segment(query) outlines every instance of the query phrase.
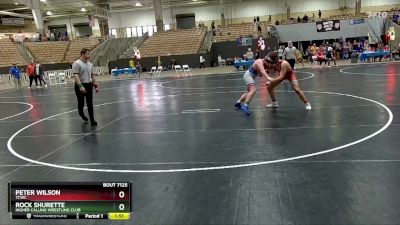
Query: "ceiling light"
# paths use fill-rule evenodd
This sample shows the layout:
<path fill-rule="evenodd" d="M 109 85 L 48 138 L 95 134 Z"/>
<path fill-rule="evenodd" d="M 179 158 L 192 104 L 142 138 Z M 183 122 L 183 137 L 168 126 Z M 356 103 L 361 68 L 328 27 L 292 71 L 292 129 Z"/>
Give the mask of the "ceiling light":
<path fill-rule="evenodd" d="M 50 11 L 47 11 L 46 14 L 50 16 L 54 14 Z"/>
<path fill-rule="evenodd" d="M 87 11 L 86 8 L 82 7 L 81 10 L 82 12 L 86 12 Z"/>
<path fill-rule="evenodd" d="M 40 1 L 45 3 L 47 1 L 45 0 L 40 0 Z"/>
<path fill-rule="evenodd" d="M 136 2 L 135 6 L 137 7 L 141 7 L 143 5 L 139 2 Z"/>
<path fill-rule="evenodd" d="M 19 3 L 17 2 L 13 3 L 16 5 L 19 5 Z"/>

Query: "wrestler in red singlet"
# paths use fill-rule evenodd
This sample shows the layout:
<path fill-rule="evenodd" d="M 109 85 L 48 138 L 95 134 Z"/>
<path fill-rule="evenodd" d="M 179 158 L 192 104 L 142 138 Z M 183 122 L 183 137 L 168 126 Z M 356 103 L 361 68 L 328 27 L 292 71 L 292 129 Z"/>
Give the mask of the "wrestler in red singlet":
<path fill-rule="evenodd" d="M 305 105 L 305 109 L 307 110 L 311 110 L 311 106 L 309 102 L 304 94 L 300 89 L 297 79 L 293 70 L 290 66 L 290 64 L 285 60 L 278 60 L 278 57 L 276 52 L 274 52 L 270 54 L 269 59 L 270 68 L 274 70 L 275 71 L 279 72 L 279 77 L 277 77 L 277 78 L 267 82 L 267 89 L 269 93 L 272 100 L 272 103 L 267 105 L 266 107 L 268 107 L 277 108 L 278 106 L 274 90 L 275 87 L 280 84 L 283 80 L 288 79 L 291 84 L 292 88 L 294 91 Z"/>

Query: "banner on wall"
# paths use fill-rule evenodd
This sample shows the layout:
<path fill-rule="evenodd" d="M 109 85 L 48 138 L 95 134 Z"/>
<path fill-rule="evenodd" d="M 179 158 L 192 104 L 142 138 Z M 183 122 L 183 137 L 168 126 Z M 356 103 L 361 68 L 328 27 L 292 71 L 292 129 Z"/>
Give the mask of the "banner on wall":
<path fill-rule="evenodd" d="M 253 38 L 251 37 L 244 37 L 242 38 L 238 38 L 237 41 L 237 45 L 240 46 L 252 46 L 252 44 Z"/>
<path fill-rule="evenodd" d="M 317 21 L 316 24 L 317 32 L 322 32 L 335 31 L 339 31 L 340 29 L 340 20 L 329 20 L 327 21 Z"/>
<path fill-rule="evenodd" d="M 2 18 L 1 21 L 3 25 L 23 25 L 24 23 L 24 19 L 22 18 Z"/>
<path fill-rule="evenodd" d="M 363 19 L 355 19 L 353 20 L 349 20 L 350 25 L 354 25 L 361 24 L 365 23 L 365 20 Z"/>

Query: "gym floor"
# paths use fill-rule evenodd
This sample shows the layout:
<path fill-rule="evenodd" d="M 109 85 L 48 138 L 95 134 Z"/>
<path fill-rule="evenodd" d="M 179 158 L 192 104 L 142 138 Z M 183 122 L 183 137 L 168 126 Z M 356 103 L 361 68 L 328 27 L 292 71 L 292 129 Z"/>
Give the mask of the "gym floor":
<path fill-rule="evenodd" d="M 298 70 L 296 73 L 302 88 L 314 108 L 310 111 L 304 111 L 304 105 L 286 82 L 277 87 L 277 96 L 280 108 L 274 109 L 265 108 L 270 99 L 263 80 L 259 79 L 255 98 L 250 105 L 251 115 L 247 116 L 232 106 L 244 90 L 243 73 L 178 78 L 163 78 L 159 80 L 123 80 L 100 82 L 100 94 L 94 96 L 97 127 L 83 123 L 76 111 L 77 102 L 72 86 L 17 91 L 13 90 L 0 91 L 0 203 L 0 225 L 49 224 L 163 224 L 229 225 L 235 224 L 398 224 L 400 220 L 400 137 L 400 88 L 400 63 L 388 63 Z M 69 220 L 11 220 L 7 210 L 7 184 L 11 181 L 57 181 L 130 181 L 133 185 L 133 217 L 127 221 Z"/>

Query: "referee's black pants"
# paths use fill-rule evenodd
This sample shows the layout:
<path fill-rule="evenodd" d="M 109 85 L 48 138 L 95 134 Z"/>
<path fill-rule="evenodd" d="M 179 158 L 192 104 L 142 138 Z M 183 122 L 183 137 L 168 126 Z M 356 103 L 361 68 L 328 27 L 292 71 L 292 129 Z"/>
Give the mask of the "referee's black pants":
<path fill-rule="evenodd" d="M 77 97 L 78 103 L 78 111 L 80 116 L 83 117 L 84 117 L 84 110 L 83 112 L 85 97 L 90 121 L 95 121 L 94 119 L 93 100 L 93 84 L 91 83 L 82 83 L 82 84 L 86 91 L 86 93 L 82 93 L 80 90 L 78 85 L 76 83 L 75 86 L 75 92 Z"/>
<path fill-rule="evenodd" d="M 287 60 L 291 67 L 291 69 L 294 69 L 295 63 L 296 62 L 295 59 L 289 59 Z"/>

